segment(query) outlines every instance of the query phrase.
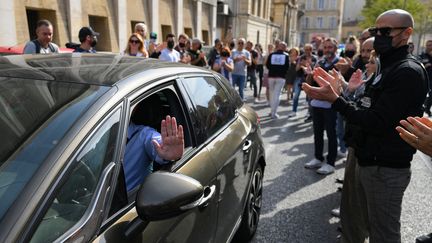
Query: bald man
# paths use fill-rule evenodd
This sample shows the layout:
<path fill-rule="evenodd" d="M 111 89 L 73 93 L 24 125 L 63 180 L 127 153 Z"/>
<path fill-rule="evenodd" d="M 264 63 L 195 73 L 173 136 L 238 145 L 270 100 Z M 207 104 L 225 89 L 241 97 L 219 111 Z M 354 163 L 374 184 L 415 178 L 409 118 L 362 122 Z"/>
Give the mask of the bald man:
<path fill-rule="evenodd" d="M 371 35 L 369 31 L 369 28 L 367 28 L 363 30 L 359 38 L 358 39 L 360 43 L 360 45 L 362 45 L 364 41 L 371 37 Z"/>
<path fill-rule="evenodd" d="M 408 53 L 408 41 L 413 32 L 414 22 L 410 13 L 399 9 L 394 9 L 385 12 L 378 16 L 375 27 L 368 29 L 375 38 L 373 46 L 380 59 L 380 69 L 373 81 L 366 85 L 364 96 L 358 104 L 349 103 L 335 91 L 338 85 L 338 81 L 329 76 L 322 73 L 316 73 L 316 77 L 321 87 L 312 87 L 303 83 L 303 88 L 307 94 L 316 99 L 326 100 L 332 104 L 332 108 L 344 115 L 347 121 L 356 128 L 353 132 L 355 153 L 358 165 L 355 176 L 356 189 L 358 198 L 359 211 L 367 224 L 368 232 L 355 232 L 356 222 L 350 222 L 355 231 L 342 229 L 342 242 L 362 242 L 369 235 L 369 243 L 401 242 L 400 223 L 403 196 L 411 177 L 410 163 L 416 150 L 400 138 L 399 134 L 395 129 L 401 120 L 410 116 L 423 116 L 422 105 L 428 88 L 426 72 L 420 63 Z M 355 75 L 355 79 L 360 79 L 359 75 Z"/>

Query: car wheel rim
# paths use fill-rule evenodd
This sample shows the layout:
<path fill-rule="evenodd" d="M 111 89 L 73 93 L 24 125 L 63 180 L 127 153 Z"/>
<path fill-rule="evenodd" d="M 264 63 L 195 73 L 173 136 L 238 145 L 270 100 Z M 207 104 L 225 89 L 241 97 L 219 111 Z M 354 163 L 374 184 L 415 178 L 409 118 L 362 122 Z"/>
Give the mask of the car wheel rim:
<path fill-rule="evenodd" d="M 249 200 L 249 225 L 250 229 L 255 229 L 258 223 L 262 204 L 262 175 L 260 170 L 256 170 L 254 174 L 250 191 Z"/>

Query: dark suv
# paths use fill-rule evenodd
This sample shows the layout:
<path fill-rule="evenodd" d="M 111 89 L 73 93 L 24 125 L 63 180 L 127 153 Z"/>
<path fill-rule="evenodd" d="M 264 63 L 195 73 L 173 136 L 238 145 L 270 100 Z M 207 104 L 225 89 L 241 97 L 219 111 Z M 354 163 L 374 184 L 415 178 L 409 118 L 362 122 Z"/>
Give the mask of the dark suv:
<path fill-rule="evenodd" d="M 249 241 L 256 231 L 262 202 L 262 181 L 265 164 L 265 155 L 257 114 L 244 103 L 223 77 L 207 70 L 184 65 L 110 54 L 88 54 L 74 53 L 54 55 L 27 55 L 0 57 L 0 132 L 2 140 L 0 148 L 0 242 L 170 242 L 210 242 Z M 138 114 L 147 125 L 160 132 L 160 120 L 169 115 L 175 117 L 184 129 L 185 151 L 181 159 L 156 167 L 135 190 L 127 191 L 123 166 L 128 126 L 135 106 L 146 106 Z"/>

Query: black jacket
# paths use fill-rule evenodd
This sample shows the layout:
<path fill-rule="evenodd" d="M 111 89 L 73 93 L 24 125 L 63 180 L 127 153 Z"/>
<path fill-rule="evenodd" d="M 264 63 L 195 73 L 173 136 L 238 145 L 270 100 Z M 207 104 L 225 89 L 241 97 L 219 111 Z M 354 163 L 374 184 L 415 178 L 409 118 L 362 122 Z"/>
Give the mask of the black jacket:
<path fill-rule="evenodd" d="M 270 54 L 267 59 L 266 66 L 268 68 L 269 72 L 268 76 L 271 78 L 281 78 L 285 79 L 285 76 L 289 68 L 290 63 L 289 59 L 289 55 L 281 50 L 277 50 L 277 51 Z"/>
<path fill-rule="evenodd" d="M 423 112 L 422 105 L 425 99 L 427 91 L 427 77 L 423 66 L 410 57 L 407 50 L 409 46 L 404 46 L 397 49 L 389 55 L 381 57 L 381 72 L 376 75 L 382 77 L 380 81 L 375 84 L 372 82 L 366 87 L 365 96 L 370 97 L 370 100 L 364 100 L 364 104 L 369 103 L 371 106 L 359 107 L 347 102 L 341 96 L 333 103 L 332 107 L 344 115 L 349 123 L 358 126 L 361 131 L 356 136 L 355 154 L 358 159 L 359 166 L 381 166 L 395 168 L 406 168 L 410 167 L 410 162 L 416 150 L 400 138 L 398 133 L 395 129 L 399 124 L 399 120 L 405 119 L 409 116 L 422 116 Z"/>

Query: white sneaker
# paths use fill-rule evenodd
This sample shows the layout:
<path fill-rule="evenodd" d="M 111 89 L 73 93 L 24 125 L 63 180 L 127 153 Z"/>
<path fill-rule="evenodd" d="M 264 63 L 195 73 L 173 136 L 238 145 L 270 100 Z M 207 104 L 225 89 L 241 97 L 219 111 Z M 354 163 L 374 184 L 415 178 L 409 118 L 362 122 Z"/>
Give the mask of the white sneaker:
<path fill-rule="evenodd" d="M 347 156 L 347 152 L 342 152 L 339 150 L 338 149 L 337 156 L 343 158 Z"/>
<path fill-rule="evenodd" d="M 315 158 L 305 164 L 304 167 L 309 169 L 318 168 L 322 166 L 323 162 Z"/>
<path fill-rule="evenodd" d="M 278 119 L 279 117 L 279 115 L 277 114 L 271 115 L 271 118 L 274 119 Z"/>
<path fill-rule="evenodd" d="M 327 175 L 333 173 L 334 173 L 335 169 L 335 167 L 330 165 L 326 163 L 324 164 L 318 169 L 317 170 L 316 172 L 319 174 L 323 175 Z"/>
<path fill-rule="evenodd" d="M 295 117 L 296 116 L 296 112 L 292 112 L 288 114 L 288 118 Z"/>
<path fill-rule="evenodd" d="M 340 208 L 336 208 L 331 210 L 331 214 L 336 217 L 340 217 Z"/>

